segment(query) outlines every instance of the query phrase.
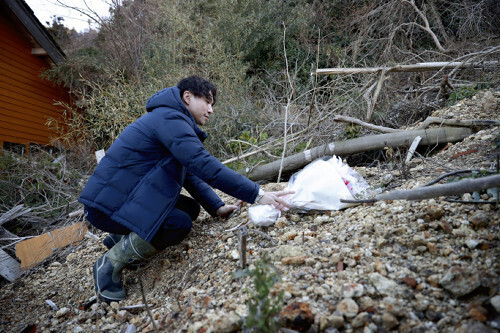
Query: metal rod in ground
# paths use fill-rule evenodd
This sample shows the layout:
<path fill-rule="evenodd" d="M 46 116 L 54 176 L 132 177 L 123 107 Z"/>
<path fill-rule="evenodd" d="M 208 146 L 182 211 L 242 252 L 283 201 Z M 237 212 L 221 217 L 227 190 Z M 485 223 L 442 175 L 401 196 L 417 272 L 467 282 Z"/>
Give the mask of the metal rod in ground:
<path fill-rule="evenodd" d="M 241 226 L 238 230 L 239 241 L 239 245 L 240 263 L 241 269 L 245 269 L 246 267 L 247 262 L 246 253 L 247 242 L 248 230 L 245 226 Z"/>

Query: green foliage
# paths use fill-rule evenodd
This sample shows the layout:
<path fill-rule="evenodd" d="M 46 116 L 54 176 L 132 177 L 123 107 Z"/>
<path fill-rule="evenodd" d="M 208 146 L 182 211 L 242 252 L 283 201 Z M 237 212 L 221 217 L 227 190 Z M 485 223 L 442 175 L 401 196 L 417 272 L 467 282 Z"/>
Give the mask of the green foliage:
<path fill-rule="evenodd" d="M 282 280 L 276 268 L 272 263 L 268 253 L 264 252 L 260 259 L 255 262 L 255 269 L 250 269 L 240 270 L 235 273 L 235 277 L 252 277 L 254 290 L 248 291 L 250 297 L 247 304 L 250 312 L 246 318 L 245 325 L 247 328 L 255 332 L 264 332 L 274 333 L 279 329 L 278 316 L 282 308 L 283 300 L 283 290 L 276 294 L 271 291 L 276 283 Z"/>
<path fill-rule="evenodd" d="M 360 129 L 359 125 L 354 124 L 350 124 L 346 126 L 344 133 L 345 137 L 349 139 L 357 138 L 358 137 L 360 133 Z"/>
<path fill-rule="evenodd" d="M 230 141 L 229 146 L 230 150 L 234 153 L 240 153 L 245 150 L 253 146 L 257 146 L 261 142 L 267 140 L 269 136 L 268 136 L 267 132 L 260 132 L 257 136 L 253 136 L 252 132 L 247 130 L 242 132 L 238 138 L 238 141 Z"/>
<path fill-rule="evenodd" d="M 295 152 L 301 152 L 305 150 L 308 146 L 308 142 L 302 142 L 298 144 L 297 144 L 294 149 Z"/>
<path fill-rule="evenodd" d="M 456 103 L 457 101 L 472 97 L 476 94 L 478 90 L 474 87 L 462 87 L 452 91 L 446 105 L 450 106 Z"/>

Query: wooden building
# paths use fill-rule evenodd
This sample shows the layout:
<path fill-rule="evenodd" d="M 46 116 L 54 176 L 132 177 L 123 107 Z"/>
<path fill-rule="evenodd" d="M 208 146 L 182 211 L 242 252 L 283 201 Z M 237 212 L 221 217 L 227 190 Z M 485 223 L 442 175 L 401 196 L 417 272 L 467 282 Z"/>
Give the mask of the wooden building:
<path fill-rule="evenodd" d="M 53 65 L 61 62 L 64 58 L 63 52 L 48 32 L 35 16 L 33 12 L 23 0 L 0 0 L 0 148 L 18 151 L 29 151 L 29 147 L 33 144 L 40 145 L 51 145 L 51 139 L 55 137 L 55 132 L 46 125 L 48 118 L 60 119 L 63 109 L 59 106 L 55 105 L 56 101 L 69 102 L 70 98 L 69 92 L 65 89 L 57 86 L 45 79 L 41 79 L 41 73 Z"/>

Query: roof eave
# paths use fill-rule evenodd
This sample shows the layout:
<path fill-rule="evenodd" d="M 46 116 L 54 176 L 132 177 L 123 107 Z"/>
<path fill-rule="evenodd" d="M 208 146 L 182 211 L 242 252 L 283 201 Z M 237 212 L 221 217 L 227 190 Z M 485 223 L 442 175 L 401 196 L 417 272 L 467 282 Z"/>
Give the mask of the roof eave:
<path fill-rule="evenodd" d="M 65 59 L 65 54 L 50 34 L 36 17 L 30 7 L 22 0 L 5 0 L 6 3 L 12 11 L 34 38 L 47 53 L 51 60 L 56 64 L 60 63 Z"/>

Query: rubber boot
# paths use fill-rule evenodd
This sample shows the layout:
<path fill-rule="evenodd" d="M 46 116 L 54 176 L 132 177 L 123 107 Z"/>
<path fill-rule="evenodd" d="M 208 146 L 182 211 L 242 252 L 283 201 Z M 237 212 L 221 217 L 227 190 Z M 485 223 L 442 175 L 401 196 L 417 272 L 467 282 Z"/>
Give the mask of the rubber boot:
<path fill-rule="evenodd" d="M 126 298 L 126 293 L 123 285 L 122 276 L 122 272 L 125 267 L 135 261 L 143 261 L 151 257 L 159 251 L 150 244 L 142 239 L 135 233 L 131 233 L 122 237 L 120 241 L 105 254 L 97 260 L 93 267 L 93 271 L 96 294 L 100 300 L 109 303 L 113 301 L 119 301 Z"/>
<path fill-rule="evenodd" d="M 112 234 L 110 233 L 109 235 L 105 237 L 102 243 L 109 249 L 110 249 L 119 242 L 124 235 L 116 234 Z"/>
<path fill-rule="evenodd" d="M 109 249 L 110 249 L 120 241 L 125 235 L 115 234 L 109 234 L 109 235 L 105 237 L 102 243 Z M 141 261 L 134 261 L 124 267 L 131 270 L 137 270 L 141 265 Z"/>

